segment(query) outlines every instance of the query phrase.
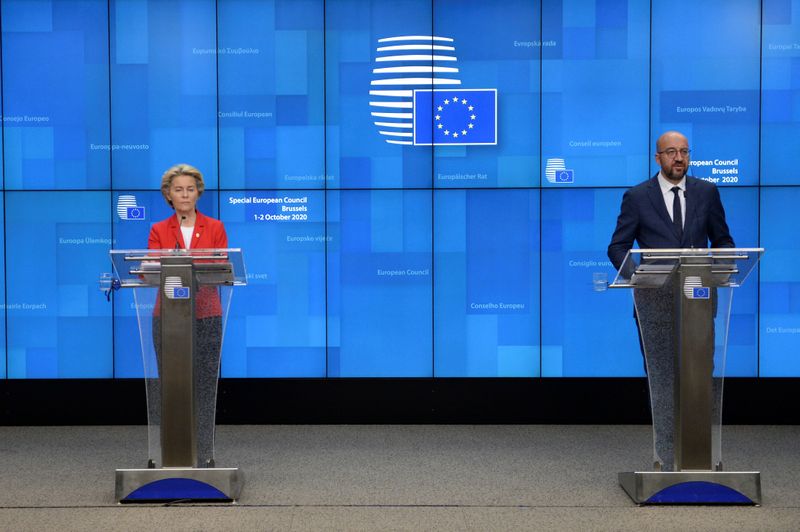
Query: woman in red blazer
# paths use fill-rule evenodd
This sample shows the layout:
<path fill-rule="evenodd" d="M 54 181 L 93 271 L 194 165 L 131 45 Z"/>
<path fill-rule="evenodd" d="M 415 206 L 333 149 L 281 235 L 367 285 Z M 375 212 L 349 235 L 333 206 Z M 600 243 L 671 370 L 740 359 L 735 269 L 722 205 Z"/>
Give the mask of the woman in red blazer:
<path fill-rule="evenodd" d="M 201 172 L 190 165 L 180 164 L 170 168 L 162 175 L 161 192 L 168 204 L 175 210 L 175 214 L 152 226 L 148 241 L 148 249 L 193 249 L 228 248 L 227 236 L 222 222 L 204 215 L 196 210 L 196 202 L 205 189 Z M 197 417 L 198 429 L 198 467 L 213 466 L 214 425 L 216 404 L 216 391 L 222 335 L 222 312 L 219 294 L 215 286 L 202 286 L 196 291 L 195 304 L 195 323 L 194 376 L 195 403 L 198 407 Z M 160 347 L 161 326 L 158 300 L 155 307 L 153 323 L 153 336 L 159 367 L 161 358 Z M 150 413 L 160 417 L 160 412 Z"/>

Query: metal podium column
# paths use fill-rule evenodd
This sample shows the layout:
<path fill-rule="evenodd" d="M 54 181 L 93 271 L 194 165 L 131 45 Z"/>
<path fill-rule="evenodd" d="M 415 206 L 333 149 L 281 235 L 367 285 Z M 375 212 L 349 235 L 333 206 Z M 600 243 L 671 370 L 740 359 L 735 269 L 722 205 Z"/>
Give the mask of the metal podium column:
<path fill-rule="evenodd" d="M 197 460 L 197 414 L 194 402 L 193 354 L 195 334 L 194 304 L 195 290 L 191 257 L 162 257 L 161 264 L 160 295 L 160 320 L 161 334 L 160 357 L 160 373 L 162 396 L 161 446 L 163 467 L 195 467 Z"/>
<path fill-rule="evenodd" d="M 678 281 L 675 285 L 676 330 L 675 347 L 675 374 L 674 392 L 675 418 L 674 437 L 676 470 L 712 470 L 712 390 L 714 343 L 714 299 L 716 295 L 713 285 L 710 261 L 704 257 L 682 257 L 677 271 Z M 698 298 L 694 291 L 694 287 L 702 290 Z"/>

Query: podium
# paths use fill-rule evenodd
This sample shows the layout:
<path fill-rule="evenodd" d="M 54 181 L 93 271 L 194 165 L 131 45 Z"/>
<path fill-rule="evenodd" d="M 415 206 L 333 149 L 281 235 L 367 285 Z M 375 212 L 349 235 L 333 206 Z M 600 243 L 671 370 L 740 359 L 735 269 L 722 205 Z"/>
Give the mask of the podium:
<path fill-rule="evenodd" d="M 228 314 L 233 287 L 247 284 L 241 249 L 141 250 L 111 250 L 115 288 L 132 288 L 141 342 L 148 408 L 148 467 L 139 469 L 116 469 L 116 501 L 124 503 L 168 501 L 234 501 L 238 499 L 244 480 L 243 473 L 237 468 L 216 468 L 214 458 L 214 434 L 217 385 L 223 334 Z"/>
<path fill-rule="evenodd" d="M 724 472 L 721 454 L 721 420 L 725 360 L 733 289 L 742 285 L 764 252 L 763 248 L 746 248 L 693 249 L 637 249 L 629 251 L 610 288 L 632 288 L 637 322 L 648 375 L 654 438 L 654 471 L 624 472 L 619 474 L 619 483 L 637 504 L 761 504 L 760 472 Z"/>

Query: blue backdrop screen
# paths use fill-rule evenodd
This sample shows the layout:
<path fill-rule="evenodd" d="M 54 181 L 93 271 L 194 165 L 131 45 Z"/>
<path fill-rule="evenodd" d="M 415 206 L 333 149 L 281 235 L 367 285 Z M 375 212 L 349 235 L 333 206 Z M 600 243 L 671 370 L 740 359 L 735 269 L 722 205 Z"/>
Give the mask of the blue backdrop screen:
<path fill-rule="evenodd" d="M 145 2 L 120 0 L 109 2 L 111 72 L 105 88 L 111 95 L 111 130 L 110 141 L 113 187 L 117 189 L 159 188 L 161 172 L 178 162 L 191 161 L 193 165 L 203 169 L 208 188 L 217 188 L 217 100 L 216 13 L 214 0 L 179 1 L 175 0 Z"/>
<path fill-rule="evenodd" d="M 234 294 L 225 343 L 222 370 L 224 375 L 241 377 L 256 376 L 281 377 L 322 377 L 326 375 L 326 310 L 325 257 L 326 244 L 324 191 L 253 191 L 229 192 L 221 195 L 220 215 L 225 221 L 229 240 L 245 250 L 248 287 Z M 288 219 L 274 221 L 271 216 L 282 214 L 285 206 L 305 208 L 305 211 L 289 211 Z"/>
<path fill-rule="evenodd" d="M 432 262 L 431 191 L 391 190 L 357 191 L 329 192 L 327 217 L 330 240 L 327 257 L 328 313 L 328 375 L 338 377 L 383 377 L 396 376 L 419 377 L 432 376 Z"/>
<path fill-rule="evenodd" d="M 109 187 L 109 94 L 107 5 L 105 1 L 90 0 L 74 2 L 62 1 L 35 3 L 14 0 L 2 3 L 3 132 L 4 146 L 4 186 L 6 190 L 59 189 L 101 189 Z"/>
<path fill-rule="evenodd" d="M 593 290 L 593 280 L 614 279 L 606 251 L 624 190 L 657 172 L 654 155 L 656 137 L 670 128 L 686 133 L 692 148 L 692 174 L 718 184 L 737 246 L 768 248 L 762 264 L 733 298 L 726 373 L 735 376 L 800 376 L 800 283 L 796 267 L 800 246 L 794 234 L 800 182 L 794 162 L 800 129 L 800 0 L 680 1 L 467 0 L 3 0 L 0 82 L 2 113 L 1 262 L 0 378 L 140 377 L 142 371 L 136 304 L 130 291 L 118 291 L 109 304 L 96 288 L 99 274 L 110 270 L 109 249 L 145 248 L 151 225 L 173 214 L 160 193 L 161 174 L 176 163 L 190 163 L 203 171 L 206 187 L 198 209 L 224 221 L 231 246 L 244 248 L 248 287 L 235 290 L 223 351 L 223 377 L 599 377 L 644 375 L 628 292 Z M 125 204 L 140 207 L 144 217 L 126 217 Z"/>
<path fill-rule="evenodd" d="M 203 55 L 212 66 L 216 59 L 218 70 L 218 121 L 221 188 L 324 188 L 325 149 L 324 110 L 325 104 L 323 2 L 286 0 L 274 2 L 219 2 L 217 9 L 218 47 L 215 55 L 213 46 Z"/>
<path fill-rule="evenodd" d="M 598 1 L 593 3 L 545 2 L 542 47 L 542 186 L 602 186 L 635 184 L 646 178 L 649 150 L 647 124 L 649 109 L 650 50 L 649 5 L 642 2 Z M 557 168 L 573 170 L 572 182 L 556 181 Z"/>
<path fill-rule="evenodd" d="M 9 254 L 6 260 L 6 291 L 8 376 L 14 378 L 51 378 L 112 377 L 111 307 L 97 291 L 97 272 L 107 268 L 111 234 L 109 220 L 110 192 L 6 192 L 7 207 L 5 213 L 6 249 L 21 251 Z"/>
<path fill-rule="evenodd" d="M 651 100 L 652 134 L 654 139 L 665 130 L 675 129 L 685 132 L 692 141 L 693 175 L 709 179 L 720 185 L 754 185 L 759 183 L 759 97 L 760 81 L 759 0 L 744 0 L 733 2 L 714 0 L 700 2 L 682 0 L 674 2 L 654 2 L 652 15 Z M 658 170 L 651 160 L 651 174 Z M 676 13 L 680 13 L 680 24 L 675 23 Z"/>
<path fill-rule="evenodd" d="M 522 377 L 538 376 L 540 363 L 539 316 L 539 191 L 533 190 L 440 190 L 434 196 L 435 223 L 434 232 L 434 301 L 435 317 L 434 371 L 436 376 L 463 377 L 477 376 Z"/>

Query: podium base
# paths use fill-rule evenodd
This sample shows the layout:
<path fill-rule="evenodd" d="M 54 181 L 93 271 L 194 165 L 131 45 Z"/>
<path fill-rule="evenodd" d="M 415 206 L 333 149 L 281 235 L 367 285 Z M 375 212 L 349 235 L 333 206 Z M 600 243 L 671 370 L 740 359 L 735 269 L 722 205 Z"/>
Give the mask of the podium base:
<path fill-rule="evenodd" d="M 679 471 L 681 472 L 619 472 L 619 483 L 636 504 L 689 504 L 712 505 L 761 505 L 761 493 L 760 472 Z"/>
<path fill-rule="evenodd" d="M 244 474 L 237 468 L 153 468 L 149 469 L 116 469 L 115 500 L 120 503 L 184 502 L 234 502 L 239 498 L 244 481 Z"/>

